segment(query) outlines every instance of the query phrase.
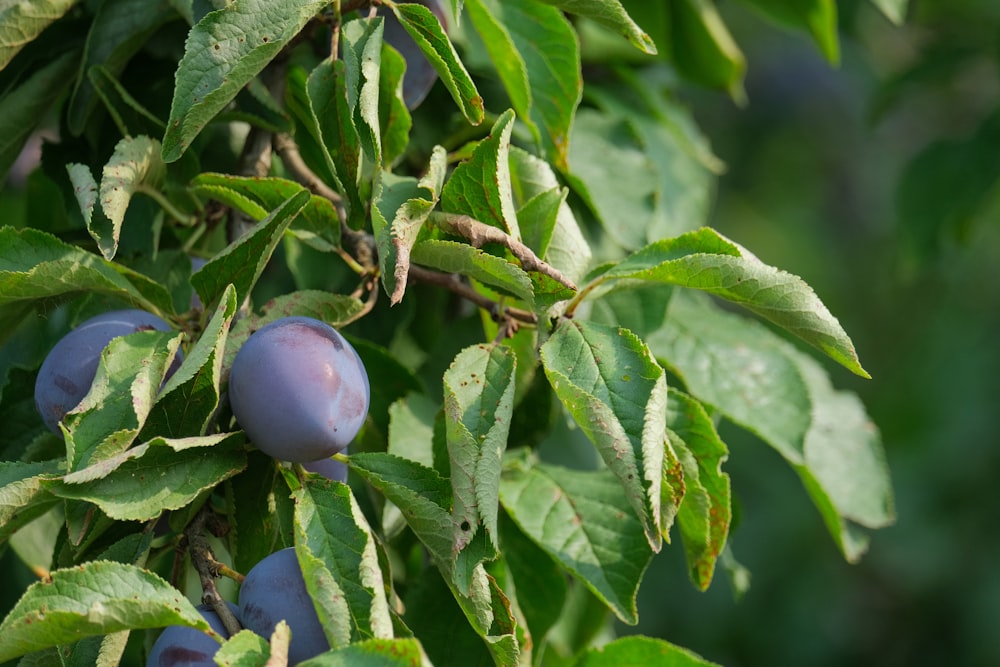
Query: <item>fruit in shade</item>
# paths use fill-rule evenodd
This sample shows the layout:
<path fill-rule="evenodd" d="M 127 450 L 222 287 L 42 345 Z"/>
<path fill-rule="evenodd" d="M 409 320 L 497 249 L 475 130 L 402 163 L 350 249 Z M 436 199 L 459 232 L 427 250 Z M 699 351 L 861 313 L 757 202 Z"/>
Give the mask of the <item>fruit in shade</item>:
<path fill-rule="evenodd" d="M 146 667 L 216 667 L 214 656 L 220 647 L 220 643 L 205 633 L 186 626 L 170 626 L 163 631 L 153 645 L 146 663 Z M 211 627 L 224 638 L 229 637 L 219 616 L 208 605 L 200 605 L 196 608 L 208 622 Z M 226 603 L 238 619 L 238 608 L 231 603 Z"/>
<path fill-rule="evenodd" d="M 244 627 L 265 638 L 269 638 L 278 622 L 285 619 L 291 631 L 291 641 L 289 649 L 289 664 L 294 665 L 329 650 L 330 646 L 325 636 L 312 600 L 307 590 L 294 548 L 286 548 L 271 554 L 260 561 L 247 573 L 239 591 L 238 617 Z"/>
<path fill-rule="evenodd" d="M 68 412 L 75 408 L 88 393 L 95 377 L 102 352 L 111 340 L 117 337 L 144 330 L 171 331 L 168 323 L 153 314 L 140 310 L 120 310 L 101 314 L 85 321 L 60 340 L 51 350 L 42 364 L 36 380 L 34 394 L 36 407 L 47 427 L 56 434 L 60 433 L 58 424 Z M 180 352 L 168 371 L 168 378 L 180 364 Z"/>
<path fill-rule="evenodd" d="M 403 99 L 408 109 L 414 109 L 424 100 L 437 79 L 437 73 L 413 39 L 390 10 L 380 9 L 377 13 L 385 18 L 384 25 L 383 39 L 403 56 L 407 65 L 403 81 Z M 420 0 L 419 3 L 430 9 L 441 23 L 443 28 L 447 30 L 447 20 L 439 0 Z"/>
<path fill-rule="evenodd" d="M 328 479 L 346 483 L 348 475 L 348 468 L 346 464 L 331 458 L 326 458 L 315 461 L 303 463 L 304 469 L 310 472 L 317 473 Z M 348 449 L 345 449 L 342 453 L 346 454 Z"/>
<path fill-rule="evenodd" d="M 229 398 L 234 416 L 253 444 L 266 454 L 278 459 L 301 463 L 321 460 L 343 450 L 359 432 L 367 416 L 370 398 L 370 384 L 364 365 L 354 348 L 332 327 L 318 320 L 295 316 L 274 321 L 252 334 L 239 350 L 232 365 L 229 381 Z"/>

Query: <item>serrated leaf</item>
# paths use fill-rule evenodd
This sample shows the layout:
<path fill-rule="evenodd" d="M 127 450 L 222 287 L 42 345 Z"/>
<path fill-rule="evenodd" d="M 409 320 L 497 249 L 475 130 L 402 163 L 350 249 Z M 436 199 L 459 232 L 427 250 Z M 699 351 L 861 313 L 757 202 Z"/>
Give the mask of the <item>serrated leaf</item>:
<path fill-rule="evenodd" d="M 643 527 L 622 490 L 620 483 L 610 471 L 575 471 L 559 467 L 522 461 L 506 467 L 501 482 L 500 495 L 504 508 L 522 531 L 599 597 L 623 622 L 634 625 L 637 621 L 636 597 L 640 580 L 653 555 Z"/>
<path fill-rule="evenodd" d="M 839 62 L 839 41 L 837 31 L 837 8 L 835 0 L 753 0 L 742 0 L 778 23 L 787 27 L 805 32 L 811 36 L 828 62 L 835 65 Z"/>
<path fill-rule="evenodd" d="M 247 572 L 265 557 L 276 551 L 293 545 L 294 537 L 293 516 L 294 510 L 290 491 L 283 475 L 279 473 L 277 461 L 257 450 L 247 451 L 247 467 L 245 471 L 227 481 L 224 488 L 228 499 L 232 499 L 227 505 L 229 512 L 227 518 L 231 529 L 229 545 L 232 556 L 232 567 L 239 572 Z"/>
<path fill-rule="evenodd" d="M 482 523 L 492 547 L 497 548 L 497 519 L 499 486 L 502 458 L 506 448 L 513 408 L 514 384 L 516 358 L 510 346 L 492 345 L 478 345 L 463 349 L 443 375 L 444 407 L 453 494 L 454 552 L 460 552 L 470 544 Z"/>
<path fill-rule="evenodd" d="M 541 358 L 545 372 L 556 394 L 569 413 L 595 446 L 608 467 L 620 481 L 633 510 L 640 520 L 651 548 L 656 552 L 661 549 L 664 517 L 661 511 L 661 491 L 664 450 L 663 443 L 667 389 L 665 374 L 643 342 L 629 330 L 584 321 L 564 320 L 541 347 Z"/>
<path fill-rule="evenodd" d="M 547 230 L 536 230 L 540 245 L 537 249 L 529 243 L 536 234 L 535 223 L 526 220 L 526 226 L 522 231 L 525 241 L 544 261 L 574 282 L 579 282 L 585 274 L 591 261 L 591 250 L 569 205 L 564 201 L 559 205 L 551 232 Z M 517 147 L 510 147 L 509 156 L 512 188 L 516 205 L 523 209 L 532 199 L 561 186 L 551 166 L 541 159 Z M 521 209 L 518 213 L 520 224 Z"/>
<path fill-rule="evenodd" d="M 379 110 L 379 76 L 381 64 L 384 19 L 376 17 L 371 20 L 352 20 L 342 25 L 341 34 L 342 57 L 346 65 L 346 75 L 349 83 L 348 97 L 361 143 L 367 158 L 380 170 L 382 161 Z"/>
<path fill-rule="evenodd" d="M 437 73 L 467 120 L 474 125 L 481 123 L 484 116 L 484 106 L 483 101 L 451 42 L 436 16 L 424 5 L 413 3 L 392 3 L 391 9 L 406 31 L 413 39 Z"/>
<path fill-rule="evenodd" d="M 112 339 L 102 352 L 95 377 L 87 394 L 78 405 L 65 415 L 61 423 L 66 443 L 68 471 L 74 471 L 85 465 L 113 456 L 126 449 L 138 434 L 155 400 L 162 382 L 179 347 L 180 337 L 176 332 L 140 331 Z"/>
<path fill-rule="evenodd" d="M 655 665 L 663 667 L 721 667 L 717 664 L 706 660 L 692 652 L 663 640 L 641 636 L 630 636 L 617 639 L 597 648 L 590 649 L 575 663 L 575 667 L 617 667 L 647 665 Z"/>
<path fill-rule="evenodd" d="M 217 664 L 226 667 L 265 667 L 268 659 L 271 655 L 270 647 L 266 639 L 249 630 L 244 629 L 229 638 L 219 649 L 213 657 Z"/>
<path fill-rule="evenodd" d="M 412 638 L 402 638 L 398 639 L 372 639 L 356 642 L 300 663 L 300 667 L 420 667 L 424 664 L 422 648 L 417 640 Z"/>
<path fill-rule="evenodd" d="M 8 0 L 0 5 L 0 70 L 4 69 L 21 49 L 41 34 L 43 30 L 68 12 L 79 0 L 33 0 L 29 3 Z"/>
<path fill-rule="evenodd" d="M 405 58 L 389 45 L 383 42 L 381 57 L 379 101 L 379 116 L 383 161 L 386 168 L 391 167 L 404 154 L 409 142 L 409 135 L 412 125 L 412 118 L 403 99 L 402 88 L 406 64 Z"/>
<path fill-rule="evenodd" d="M 67 476 L 67 481 L 53 490 L 60 497 L 92 502 L 111 518 L 121 520 L 144 521 L 158 517 L 164 510 L 175 510 L 185 506 L 205 491 L 246 468 L 246 456 L 243 448 L 244 436 L 241 432 L 175 440 L 155 438 L 71 476 Z M 87 480 L 75 484 L 81 477 Z"/>
<path fill-rule="evenodd" d="M 712 0 L 678 0 L 669 4 L 672 42 L 669 57 L 682 75 L 700 84 L 725 90 L 737 103 L 742 104 L 746 97 L 743 85 L 746 68 L 746 60 L 730 33 Z"/>
<path fill-rule="evenodd" d="M 669 440 L 677 454 L 683 468 L 685 492 L 677 517 L 679 523 L 692 582 L 701 590 L 706 590 L 712 581 L 716 563 L 726 545 L 732 516 L 730 480 L 727 473 L 722 472 L 721 465 L 728 459 L 728 450 L 717 434 L 714 424 L 702 405 L 689 395 L 671 388 L 669 395 L 667 417 Z"/>
<path fill-rule="evenodd" d="M 650 55 L 657 53 L 656 46 L 651 37 L 632 19 L 618 0 L 540 0 L 548 4 L 554 5 L 567 12 L 584 16 L 601 24 L 622 35 L 639 50 Z"/>
<path fill-rule="evenodd" d="M 306 189 L 295 181 L 274 177 L 261 178 L 236 176 L 222 173 L 204 172 L 196 176 L 190 184 L 195 193 L 213 198 L 241 211 L 256 220 L 262 220 L 266 215 L 291 197 Z M 307 203 L 289 227 L 291 232 L 316 249 L 326 251 L 340 247 L 341 232 L 339 218 L 334 205 L 329 199 L 316 195 L 310 195 Z"/>
<path fill-rule="evenodd" d="M 487 5 L 505 29 L 523 67 L 530 91 L 529 106 L 527 110 L 514 106 L 521 120 L 526 122 L 549 160 L 558 168 L 563 170 L 567 168 L 570 134 L 576 109 L 581 99 L 583 84 L 581 69 L 579 42 L 575 30 L 561 11 L 532 0 L 486 0 Z M 491 57 L 499 72 L 510 66 L 497 60 L 510 57 L 502 51 L 494 54 L 491 50 Z M 514 100 L 508 80 L 504 78 L 505 87 Z"/>
<path fill-rule="evenodd" d="M 825 373 L 816 361 L 758 323 L 721 310 L 708 301 L 693 294 L 677 294 L 671 302 L 668 321 L 663 328 L 646 338 L 651 348 L 682 379 L 690 393 L 737 424 L 753 432 L 778 451 L 796 470 L 823 516 L 825 523 L 848 560 L 855 561 L 865 549 L 866 538 L 854 523 L 873 529 L 893 523 L 895 516 L 892 488 L 879 435 L 855 395 L 833 390 Z"/>
<path fill-rule="evenodd" d="M 441 203 L 444 212 L 464 214 L 486 224 L 499 228 L 520 241 L 520 235 L 512 196 L 508 153 L 514 120 L 513 110 L 507 110 L 496 121 L 489 136 L 479 142 L 474 149 L 471 157 L 456 167 L 445 184 L 441 194 Z"/>
<path fill-rule="evenodd" d="M 101 4 L 88 31 L 80 71 L 88 75 L 79 77 L 70 99 L 67 121 L 71 134 L 79 136 L 82 132 L 88 119 L 98 102 L 98 93 L 90 76 L 91 67 L 100 67 L 106 75 L 113 79 L 121 73 L 130 59 L 162 25 L 177 15 L 168 0 L 110 0 Z"/>
<path fill-rule="evenodd" d="M 136 307 L 153 312 L 173 312 L 172 300 L 167 290 L 143 276 L 122 266 L 111 263 L 78 247 L 64 243 L 52 235 L 30 228 L 17 230 L 4 226 L 0 230 L 0 308 L 16 303 L 71 296 L 83 292 L 94 292 L 118 298 Z"/>
<path fill-rule="evenodd" d="M 533 285 L 529 276 L 523 269 L 503 258 L 492 255 L 464 243 L 448 241 L 427 240 L 419 242 L 413 247 L 410 258 L 413 263 L 450 273 L 456 273 L 468 276 L 504 293 L 514 296 L 530 305 L 534 303 Z"/>
<path fill-rule="evenodd" d="M 287 199 L 247 234 L 236 240 L 191 276 L 191 282 L 204 304 L 213 304 L 231 284 L 236 288 L 237 303 L 242 303 L 248 297 L 286 229 L 311 199 L 308 192 L 302 191 Z"/>
<path fill-rule="evenodd" d="M 163 387 L 147 418 L 143 432 L 149 435 L 156 434 L 166 437 L 204 436 L 219 405 L 221 380 L 224 355 L 230 325 L 237 309 L 235 290 L 230 286 L 220 299 L 218 307 L 197 341 L 178 368 Z"/>
<path fill-rule="evenodd" d="M 0 461 L 0 545 L 5 544 L 8 538 L 23 526 L 43 514 L 58 501 L 49 491 L 50 481 L 56 479 L 61 470 L 57 461 L 30 463 L 11 461 Z"/>
<path fill-rule="evenodd" d="M 654 243 L 634 253 L 604 274 L 600 281 L 623 279 L 648 281 L 699 289 L 741 305 L 801 338 L 856 374 L 866 378 L 870 377 L 860 364 L 851 339 L 815 293 L 801 278 L 765 264 L 744 248 L 709 228 L 702 229 Z"/>
<path fill-rule="evenodd" d="M 119 141 L 109 162 L 104 166 L 99 193 L 101 207 L 105 217 L 92 217 L 84 210 L 84 216 L 88 221 L 88 230 L 97 243 L 105 259 L 111 260 L 116 253 L 122 225 L 127 208 L 133 195 L 144 187 L 157 188 L 165 174 L 165 166 L 161 160 L 158 141 L 144 136 L 123 138 Z"/>
<path fill-rule="evenodd" d="M 337 647 L 366 639 L 392 637 L 393 632 L 382 572 L 379 565 L 374 536 L 348 486 L 323 479 L 310 478 L 292 493 L 295 503 L 295 533 L 296 551 L 306 584 L 331 647 Z"/>
<path fill-rule="evenodd" d="M 163 159 L 167 162 L 177 161 L 201 131 L 237 94 L 252 79 L 283 49 L 316 14 L 330 4 L 330 0 L 242 0 L 228 5 L 224 9 L 208 13 L 190 30 L 185 46 L 185 53 L 178 66 L 171 111 L 163 141 Z"/>
<path fill-rule="evenodd" d="M 409 459 L 432 469 L 434 465 L 433 445 L 434 422 L 440 409 L 440 405 L 422 394 L 411 394 L 393 403 L 389 409 L 389 421 L 387 450 L 389 454 Z"/>
<path fill-rule="evenodd" d="M 78 65 L 78 54 L 71 51 L 35 70 L 23 83 L 0 98 L 0 183 L 5 183 L 8 172 L 21 152 L 25 142 L 72 81 Z M 13 7 L 31 6 L 18 2 Z M 11 3 L 5 3 L 9 8 Z"/>
<path fill-rule="evenodd" d="M 31 652 L 77 641 L 86 636 L 102 635 L 129 629 L 149 629 L 173 625 L 188 626 L 218 636 L 192 604 L 177 590 L 157 575 L 133 565 L 103 561 L 91 561 L 70 569 L 53 571 L 50 579 L 31 585 L 0 625 L 0 663 Z"/>

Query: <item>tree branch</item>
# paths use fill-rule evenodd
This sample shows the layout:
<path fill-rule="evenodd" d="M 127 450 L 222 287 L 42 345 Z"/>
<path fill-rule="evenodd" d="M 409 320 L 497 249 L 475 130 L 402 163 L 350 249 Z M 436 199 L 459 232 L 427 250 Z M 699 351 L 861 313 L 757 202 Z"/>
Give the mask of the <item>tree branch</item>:
<path fill-rule="evenodd" d="M 494 320 L 498 321 L 505 316 L 530 324 L 537 324 L 537 317 L 534 313 L 521 309 L 503 306 L 499 303 L 477 292 L 468 285 L 462 282 L 456 275 L 438 272 L 416 265 L 411 265 L 409 269 L 409 277 L 427 283 L 443 287 L 468 300 L 490 313 Z"/>
<path fill-rule="evenodd" d="M 237 574 L 214 558 L 205 532 L 209 524 L 215 518 L 207 504 L 197 514 L 184 531 L 192 564 L 198 573 L 203 592 L 202 602 L 210 606 L 218 615 L 230 637 L 242 629 L 241 625 L 218 592 L 215 581 L 226 569 L 228 576 L 236 575 L 241 580 L 242 576 Z"/>

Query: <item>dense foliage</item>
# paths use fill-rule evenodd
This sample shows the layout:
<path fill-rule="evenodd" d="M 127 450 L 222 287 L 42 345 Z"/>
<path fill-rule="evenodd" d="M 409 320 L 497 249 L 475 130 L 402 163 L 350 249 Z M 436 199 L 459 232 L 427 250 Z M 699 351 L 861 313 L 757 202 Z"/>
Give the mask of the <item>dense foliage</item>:
<path fill-rule="evenodd" d="M 21 657 L 21 665 L 142 663 L 162 627 L 182 626 L 209 631 L 202 599 L 228 624 L 242 578 L 273 553 L 294 553 L 330 651 L 310 664 L 706 664 L 696 655 L 658 639 L 608 637 L 610 617 L 635 625 L 637 592 L 649 562 L 663 549 L 683 549 L 692 585 L 704 591 L 721 563 L 738 591 L 747 577 L 727 545 L 735 511 L 719 424 L 723 419 L 759 436 L 788 461 L 844 558 L 854 562 L 865 552 L 869 533 L 894 521 L 893 498 L 878 432 L 855 394 L 836 389 L 817 353 L 866 378 L 851 339 L 811 287 L 705 225 L 720 162 L 673 91 L 676 75 L 741 97 L 745 62 L 710 1 L 453 0 L 445 6 L 317 0 L 50 0 L 0 4 L 0 167 L 6 173 L 50 112 L 58 127 L 26 181 L 29 225 L 0 227 L 0 415 L 0 541 L 41 576 L 0 623 L 0 662 Z M 300 419 L 286 413 L 255 447 L 230 403 L 229 370 L 254 333 L 286 317 L 313 317 L 342 331 L 352 361 L 367 371 L 368 416 L 359 434 L 332 460 L 350 468 L 348 485 L 262 452 Z M 51 433 L 35 407 L 35 384 L 48 351 L 88 317 L 137 308 L 169 324 L 114 338 L 101 354 L 90 390 Z M 747 0 L 767 16 L 810 35 L 830 61 L 838 60 L 835 3 Z M 233 632 L 214 658 L 222 665 L 282 664 L 296 638 L 292 621 L 272 633 Z M 291 375 L 251 374 L 248 390 L 262 393 L 244 421 L 258 417 L 270 393 L 295 396 L 306 412 L 324 389 L 294 360 Z M 878 7 L 898 20 L 905 3 L 883 0 Z"/>

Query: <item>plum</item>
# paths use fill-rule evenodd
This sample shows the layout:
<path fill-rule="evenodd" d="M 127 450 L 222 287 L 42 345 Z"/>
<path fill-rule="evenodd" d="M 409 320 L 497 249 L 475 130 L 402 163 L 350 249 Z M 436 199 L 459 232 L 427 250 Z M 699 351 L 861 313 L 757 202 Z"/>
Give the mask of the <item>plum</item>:
<path fill-rule="evenodd" d="M 246 576 L 240 588 L 237 615 L 244 627 L 268 639 L 278 622 L 284 619 L 292 632 L 289 650 L 289 664 L 294 665 L 326 651 L 330 648 L 311 598 L 307 590 L 294 548 L 289 547 L 270 554 L 253 566 Z"/>
<path fill-rule="evenodd" d="M 378 14 L 384 17 L 384 26 L 383 39 L 403 56 L 407 65 L 403 80 L 403 99 L 408 109 L 414 109 L 423 101 L 437 79 L 437 73 L 413 39 L 390 10 L 379 9 Z M 447 31 L 447 19 L 438 0 L 420 0 L 419 3 L 429 8 Z"/>
<path fill-rule="evenodd" d="M 304 469 L 310 472 L 317 473 L 328 479 L 345 483 L 347 482 L 348 472 L 348 468 L 346 464 L 331 458 L 326 458 L 315 461 L 303 463 Z M 346 454 L 348 449 L 345 449 L 342 453 Z"/>
<path fill-rule="evenodd" d="M 186 626 L 170 626 L 163 631 L 153 645 L 145 667 L 215 667 L 214 656 L 220 647 L 219 642 L 203 632 Z M 211 627 L 224 638 L 229 637 L 219 616 L 207 605 L 200 605 L 196 607 Z M 238 608 L 233 603 L 226 603 L 238 618 Z"/>
<path fill-rule="evenodd" d="M 236 354 L 229 377 L 229 400 L 235 418 L 257 448 L 276 459 L 302 463 L 327 458 L 343 450 L 357 435 L 367 416 L 370 399 L 370 387 L 367 372 L 357 352 L 334 328 L 323 322 L 309 317 L 293 316 L 271 322 L 252 334 Z"/>
<path fill-rule="evenodd" d="M 101 354 L 110 341 L 117 337 L 145 330 L 171 331 L 169 324 L 157 316 L 141 310 L 119 310 L 101 314 L 85 321 L 60 340 L 47 355 L 40 369 L 36 380 L 34 392 L 36 407 L 47 427 L 56 434 L 60 433 L 58 424 L 69 411 L 76 407 L 89 391 L 98 367 Z M 175 371 L 181 361 L 179 353 L 168 373 Z"/>

